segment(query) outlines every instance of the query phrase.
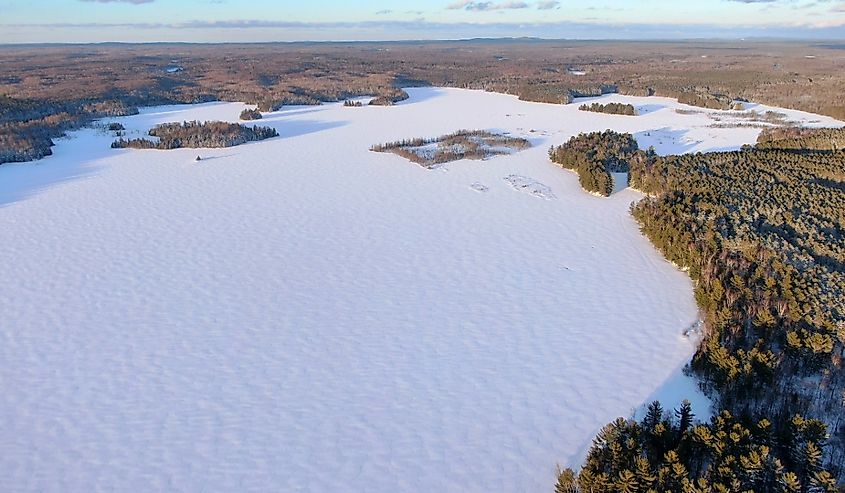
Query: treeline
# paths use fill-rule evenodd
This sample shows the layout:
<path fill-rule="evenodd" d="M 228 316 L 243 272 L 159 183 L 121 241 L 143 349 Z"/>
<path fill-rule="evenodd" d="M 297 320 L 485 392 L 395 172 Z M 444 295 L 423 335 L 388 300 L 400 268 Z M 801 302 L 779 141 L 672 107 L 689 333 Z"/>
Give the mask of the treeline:
<path fill-rule="evenodd" d="M 564 168 L 572 170 L 578 174 L 581 187 L 588 192 L 605 196 L 609 196 L 613 191 L 614 182 L 610 173 L 615 172 L 628 172 L 630 168 L 630 162 L 647 160 L 653 155 L 653 151 L 644 152 L 639 150 L 636 140 L 629 134 L 622 134 L 608 130 L 601 133 L 580 134 L 572 138 L 565 144 L 550 148 L 549 156 L 552 161 Z"/>
<path fill-rule="evenodd" d="M 391 152 L 422 166 L 427 167 L 463 159 L 485 159 L 491 156 L 505 154 L 511 150 L 523 150 L 532 146 L 527 139 L 498 134 L 482 130 L 462 130 L 435 138 L 420 138 L 408 139 L 370 146 L 370 150 L 376 152 Z"/>
<path fill-rule="evenodd" d="M 596 103 L 589 104 L 591 105 L 583 104 L 578 109 L 582 111 L 586 111 L 609 114 L 631 116 L 636 116 L 636 110 L 634 106 L 630 104 L 618 103 L 610 103 L 606 104 Z"/>
<path fill-rule="evenodd" d="M 575 98 L 588 97 L 596 97 L 617 92 L 618 88 L 615 84 L 593 83 L 584 83 L 576 84 L 569 82 L 561 82 L 542 78 L 537 80 L 533 80 L 511 87 L 510 83 L 504 85 L 499 80 L 483 84 L 482 88 L 488 91 L 500 92 L 510 94 L 515 94 L 520 100 L 556 104 L 570 104 Z"/>
<path fill-rule="evenodd" d="M 816 129 L 796 127 L 771 127 L 763 130 L 758 138 L 757 147 L 773 149 L 784 149 L 801 150 L 808 149 L 826 151 L 835 151 L 845 149 L 845 128 L 832 128 Z"/>
<path fill-rule="evenodd" d="M 651 81 L 647 83 L 630 81 L 619 85 L 619 93 L 632 96 L 653 96 L 668 97 L 676 99 L 681 103 L 693 106 L 711 109 L 724 110 L 737 109 L 733 99 L 743 99 L 740 97 L 727 95 L 712 87 L 703 85 L 692 86 L 679 81 L 659 80 L 661 81 Z M 693 79 L 697 76 L 703 79 L 713 78 L 713 73 L 691 75 Z M 728 85 L 732 85 L 731 81 L 727 81 Z"/>
<path fill-rule="evenodd" d="M 595 97 L 616 93 L 632 96 L 653 96 L 670 97 L 676 99 L 681 103 L 693 106 L 711 109 L 726 110 L 734 109 L 735 105 L 733 97 L 718 93 L 708 87 L 677 85 L 679 86 L 661 84 L 653 86 L 640 83 L 634 84 L 624 82 L 619 84 L 599 83 L 580 83 L 560 82 L 545 80 L 521 84 L 513 88 L 499 83 L 487 83 L 483 85 L 486 90 L 516 94 L 520 100 L 558 104 L 569 104 L 576 98 L 587 97 Z"/>
<path fill-rule="evenodd" d="M 298 105 L 319 105 L 332 102 L 346 101 L 353 98 L 375 95 L 370 104 L 388 106 L 407 99 L 409 95 L 402 89 L 391 85 L 377 84 L 367 84 L 349 79 L 345 87 L 328 87 L 318 89 L 299 87 L 282 92 L 274 92 L 269 95 L 235 93 L 225 96 L 225 100 L 234 100 L 239 98 L 245 101 L 254 101 L 262 112 L 274 112 L 285 106 Z M 341 84 L 342 80 L 334 83 Z"/>
<path fill-rule="evenodd" d="M 845 182 L 842 177 L 845 151 L 754 148 L 739 151 L 662 157 L 653 155 L 628 160 L 631 185 L 651 195 L 631 208 L 644 233 L 667 259 L 686 269 L 695 283 L 695 296 L 705 321 L 704 338 L 690 366 L 718 408 L 730 411 L 746 424 L 768 418 L 776 435 L 788 434 L 791 417 L 797 414 L 822 420 L 829 425 L 830 445 L 822 460 L 837 479 L 843 480 L 845 459 L 845 270 Z M 800 133 L 807 142 L 826 138 L 828 129 Z M 611 134 L 604 144 L 593 139 L 597 145 L 614 150 L 621 137 Z"/>
<path fill-rule="evenodd" d="M 559 473 L 555 493 L 603 493 L 672 492 L 685 493 L 734 492 L 837 493 L 835 477 L 822 464 L 828 434 L 824 423 L 797 415 L 790 417 L 782 432 L 775 429 L 766 417 L 753 421 L 737 417 L 725 410 L 706 423 L 697 422 L 690 403 L 686 401 L 672 413 L 665 412 L 659 402 L 653 402 L 641 421 L 620 418 L 604 427 L 595 439 L 582 469 L 577 475 L 570 468 Z"/>
<path fill-rule="evenodd" d="M 209 122 L 201 122 L 194 121 L 179 123 L 167 123 L 158 125 L 149 131 L 150 136 L 157 137 L 158 141 L 140 138 L 128 140 L 121 138 L 112 143 L 112 148 L 159 149 L 165 150 L 181 148 L 216 148 L 236 146 L 247 142 L 262 140 L 278 136 L 278 132 L 274 128 L 257 126 L 249 127 L 239 124 L 215 121 Z"/>
<path fill-rule="evenodd" d="M 0 164 L 7 162 L 23 162 L 42 158 L 52 154 L 53 139 L 60 137 L 67 131 L 82 127 L 96 119 L 111 116 L 123 116 L 137 114 L 138 109 L 119 101 L 85 102 L 62 102 L 23 100 L 0 95 Z"/>

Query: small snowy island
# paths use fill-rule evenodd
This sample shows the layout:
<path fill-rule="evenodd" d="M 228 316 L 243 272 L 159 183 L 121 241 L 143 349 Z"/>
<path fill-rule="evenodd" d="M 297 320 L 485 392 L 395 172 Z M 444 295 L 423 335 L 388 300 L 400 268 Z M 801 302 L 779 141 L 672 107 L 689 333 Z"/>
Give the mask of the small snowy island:
<path fill-rule="evenodd" d="M 483 160 L 495 156 L 509 154 L 532 147 L 530 143 L 526 138 L 511 137 L 509 135 L 480 130 L 469 131 L 462 130 L 457 132 L 430 139 L 417 138 L 408 140 L 403 140 L 372 146 L 371 150 L 375 152 L 391 152 L 422 166 L 430 169 L 442 164 L 464 159 Z"/>
<path fill-rule="evenodd" d="M 111 148 L 155 149 L 166 150 L 182 148 L 218 148 L 231 147 L 254 141 L 258 141 L 279 136 L 278 132 L 274 128 L 257 126 L 249 127 L 241 124 L 218 121 L 201 122 L 197 121 L 179 123 L 166 123 L 157 125 L 148 132 L 149 136 L 157 138 L 157 140 L 139 138 L 126 140 L 122 137 L 112 143 Z"/>

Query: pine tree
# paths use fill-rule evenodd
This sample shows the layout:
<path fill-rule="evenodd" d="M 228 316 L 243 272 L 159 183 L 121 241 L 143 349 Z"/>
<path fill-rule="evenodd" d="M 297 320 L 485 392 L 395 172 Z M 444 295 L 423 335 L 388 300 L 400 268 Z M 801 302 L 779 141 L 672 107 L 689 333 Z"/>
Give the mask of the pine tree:
<path fill-rule="evenodd" d="M 576 474 L 569 468 L 558 472 L 558 480 L 555 486 L 555 493 L 577 493 L 578 491 Z"/>

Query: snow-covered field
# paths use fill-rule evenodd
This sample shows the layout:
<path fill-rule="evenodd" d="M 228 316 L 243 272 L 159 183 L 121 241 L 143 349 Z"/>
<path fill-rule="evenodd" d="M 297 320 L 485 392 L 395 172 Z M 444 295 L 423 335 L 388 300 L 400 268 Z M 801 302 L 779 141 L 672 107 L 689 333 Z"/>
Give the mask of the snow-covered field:
<path fill-rule="evenodd" d="M 603 200 L 580 191 L 576 176 L 549 163 L 546 149 L 581 131 L 612 129 L 635 132 L 642 146 L 654 145 L 662 153 L 730 149 L 755 140 L 758 128 L 712 128 L 707 112 L 681 115 L 669 99 L 608 96 L 598 100 L 635 103 L 644 116 L 628 117 L 577 111 L 577 105 L 560 106 L 521 102 L 509 96 L 463 90 L 412 89 L 410 100 L 394 107 L 343 108 L 340 104 L 283 109 L 256 123 L 275 126 L 282 137 L 229 149 L 160 151 L 111 150 L 108 132 L 87 129 L 59 142 L 52 157 L 36 163 L 0 166 L 0 339 L 0 491 L 205 491 L 540 492 L 552 488 L 556 463 L 576 466 L 600 426 L 658 396 L 670 406 L 687 396 L 704 415 L 707 403 L 678 371 L 688 360 L 696 342 L 681 335 L 697 319 L 689 278 L 662 259 L 626 213 L 639 194 L 627 189 Z M 405 138 L 436 136 L 463 128 L 499 130 L 530 138 L 533 149 L 485 161 L 460 161 L 429 171 L 393 155 L 368 152 L 369 145 Z M 241 103 L 146 109 L 140 116 L 116 119 L 138 134 L 156 123 L 197 119 L 238 119 Z M 839 122 L 789 111 L 790 118 L 833 126 Z"/>

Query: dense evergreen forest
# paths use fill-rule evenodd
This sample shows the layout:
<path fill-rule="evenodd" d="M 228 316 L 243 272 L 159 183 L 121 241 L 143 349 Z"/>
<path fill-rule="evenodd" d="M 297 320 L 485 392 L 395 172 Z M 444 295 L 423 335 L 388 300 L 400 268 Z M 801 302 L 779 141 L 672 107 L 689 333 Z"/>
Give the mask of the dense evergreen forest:
<path fill-rule="evenodd" d="M 248 126 L 224 122 L 193 122 L 167 123 L 158 125 L 149 131 L 149 135 L 158 138 L 158 142 L 148 139 L 139 138 L 128 140 L 121 138 L 112 143 L 112 148 L 161 149 L 165 150 L 181 148 L 211 148 L 230 147 L 253 141 L 262 140 L 278 136 L 277 131 L 270 127 Z"/>
<path fill-rule="evenodd" d="M 639 150 L 636 140 L 629 134 L 622 134 L 608 130 L 602 133 L 581 134 L 572 138 L 566 143 L 560 146 L 550 148 L 549 156 L 552 161 L 564 168 L 575 171 L 579 176 L 579 180 L 582 188 L 591 193 L 608 196 L 613 192 L 613 181 L 610 172 L 629 172 L 630 162 L 644 160 L 654 157 L 653 151 L 645 153 Z"/>
<path fill-rule="evenodd" d="M 602 429 L 596 438 L 580 473 L 567 469 L 559 474 L 555 493 L 637 493 L 658 492 L 709 493 L 734 492 L 833 493 L 837 491 L 835 477 L 822 466 L 827 429 L 823 422 L 795 415 L 783 427 L 785 432 L 777 433 L 769 419 L 762 417 L 756 421 L 736 417 L 728 411 L 723 411 L 706 423 L 697 422 L 689 402 L 685 401 L 673 412 L 665 412 L 659 402 L 653 402 L 641 421 L 619 418 Z"/>
<path fill-rule="evenodd" d="M 723 490 L 713 486 L 713 475 L 723 457 L 710 457 L 706 451 L 689 455 L 695 466 L 680 461 L 684 468 L 711 485 L 709 489 L 684 486 L 685 491 L 835 491 L 811 479 L 826 470 L 841 482 L 845 477 L 845 372 L 842 367 L 845 354 L 845 151 L 830 145 L 831 136 L 842 135 L 837 129 L 764 132 L 760 145 L 739 151 L 662 157 L 634 148 L 633 137 L 609 132 L 583 135 L 552 151 L 552 158 L 580 165 L 576 169 L 597 169 L 603 163 L 630 170 L 630 184 L 650 195 L 631 208 L 644 233 L 668 260 L 687 270 L 695 283 L 695 296 L 705 321 L 703 340 L 690 366 L 715 404 L 753 436 L 758 423 L 765 419 L 773 441 L 749 443 L 766 446 L 772 472 L 763 483 L 746 479 L 753 469 L 747 464 L 715 482 L 730 485 Z M 805 418 L 826 425 L 808 445 L 793 448 L 794 422 Z M 607 472 L 616 481 L 619 467 L 588 462 L 587 475 Z M 643 436 L 625 430 L 629 447 L 649 447 Z M 750 449 L 739 449 L 730 453 L 734 460 L 745 465 Z M 650 468 L 656 469 L 668 459 L 645 453 Z M 819 456 L 811 468 L 798 455 L 812 453 Z M 642 424 L 626 423 L 622 428 L 649 428 Z M 632 489 L 611 489 L 605 491 L 648 491 Z"/>
<path fill-rule="evenodd" d="M 600 104 L 602 103 L 594 103 L 590 104 L 582 104 L 578 109 L 582 111 L 586 111 L 609 114 L 631 116 L 636 116 L 636 110 L 634 106 L 630 104 L 616 103 Z"/>

